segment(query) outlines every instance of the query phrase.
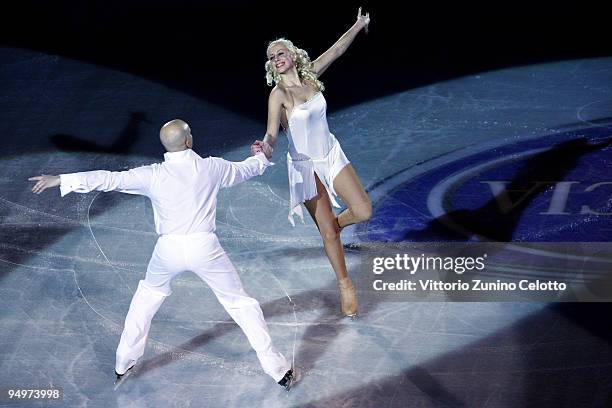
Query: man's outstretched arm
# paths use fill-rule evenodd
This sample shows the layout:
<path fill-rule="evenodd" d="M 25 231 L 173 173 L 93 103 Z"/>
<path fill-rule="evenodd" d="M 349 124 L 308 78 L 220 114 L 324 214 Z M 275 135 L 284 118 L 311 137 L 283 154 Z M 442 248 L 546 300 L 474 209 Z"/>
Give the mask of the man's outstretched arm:
<path fill-rule="evenodd" d="M 31 190 L 38 195 L 48 188 L 59 187 L 62 196 L 71 192 L 86 193 L 94 190 L 103 191 L 116 191 L 133 194 L 139 194 L 146 195 L 150 184 L 150 179 L 152 171 L 150 166 L 147 166 L 120 172 L 113 172 L 102 170 L 67 174 L 63 174 L 58 176 L 52 175 L 43 175 L 29 178 L 29 180 L 37 182 Z"/>
<path fill-rule="evenodd" d="M 269 146 L 264 147 L 255 142 L 251 147 L 252 156 L 241 162 L 233 162 L 218 158 L 213 158 L 217 167 L 220 180 L 220 184 L 222 188 L 234 186 L 255 176 L 262 175 L 266 168 L 272 164 L 269 162 L 272 152 Z"/>

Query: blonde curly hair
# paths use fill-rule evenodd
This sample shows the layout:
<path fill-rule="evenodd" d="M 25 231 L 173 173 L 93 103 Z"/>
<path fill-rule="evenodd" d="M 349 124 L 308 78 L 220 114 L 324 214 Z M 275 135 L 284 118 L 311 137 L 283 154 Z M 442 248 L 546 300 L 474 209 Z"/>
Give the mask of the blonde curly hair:
<path fill-rule="evenodd" d="M 274 45 L 280 44 L 284 45 L 288 50 L 294 62 L 300 79 L 310 82 L 318 91 L 322 91 L 325 89 L 323 83 L 319 81 L 312 67 L 312 63 L 306 51 L 295 46 L 291 41 L 284 38 L 279 38 L 270 42 L 267 48 L 267 54 Z M 265 63 L 266 79 L 268 85 L 278 84 L 281 80 L 280 74 L 275 70 L 272 61 L 269 60 Z"/>

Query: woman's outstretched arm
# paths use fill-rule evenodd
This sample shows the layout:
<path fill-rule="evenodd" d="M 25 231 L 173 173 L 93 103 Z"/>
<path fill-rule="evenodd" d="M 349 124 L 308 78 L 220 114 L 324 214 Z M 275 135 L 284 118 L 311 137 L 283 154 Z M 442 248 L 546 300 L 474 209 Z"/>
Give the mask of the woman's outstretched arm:
<path fill-rule="evenodd" d="M 362 16 L 361 12 L 361 8 L 359 8 L 357 18 L 357 20 L 353 26 L 336 41 L 336 43 L 316 59 L 313 63 L 313 69 L 317 76 L 319 76 L 339 57 L 345 52 L 353 41 L 360 30 L 367 27 L 370 21 L 369 12 Z"/>

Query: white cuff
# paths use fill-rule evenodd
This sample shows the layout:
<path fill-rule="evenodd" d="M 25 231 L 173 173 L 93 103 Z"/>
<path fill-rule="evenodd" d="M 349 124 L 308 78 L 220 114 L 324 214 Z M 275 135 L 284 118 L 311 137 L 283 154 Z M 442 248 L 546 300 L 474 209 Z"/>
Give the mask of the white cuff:
<path fill-rule="evenodd" d="M 69 193 L 77 189 L 79 185 L 78 181 L 73 174 L 60 174 L 60 189 L 61 197 L 63 197 Z"/>
<path fill-rule="evenodd" d="M 253 156 L 252 156 L 261 161 L 266 167 L 274 165 L 274 163 L 269 161 L 268 159 L 263 152 L 260 152 Z"/>

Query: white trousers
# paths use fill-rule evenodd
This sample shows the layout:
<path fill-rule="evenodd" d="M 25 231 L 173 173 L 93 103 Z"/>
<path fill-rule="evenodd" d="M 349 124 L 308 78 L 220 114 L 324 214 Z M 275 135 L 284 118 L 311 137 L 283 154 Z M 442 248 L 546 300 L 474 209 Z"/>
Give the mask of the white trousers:
<path fill-rule="evenodd" d="M 151 321 L 166 297 L 171 294 L 171 280 L 185 270 L 193 271 L 208 284 L 221 304 L 243 331 L 256 353 L 264 372 L 278 382 L 290 368 L 290 364 L 281 353 L 276 350 L 270 337 L 259 303 L 244 291 L 240 278 L 214 233 L 200 233 L 187 235 L 164 235 L 158 239 L 151 259 L 149 263 L 145 279 L 140 281 L 137 289 L 132 299 L 116 354 L 116 372 L 122 375 L 143 355 Z"/>

